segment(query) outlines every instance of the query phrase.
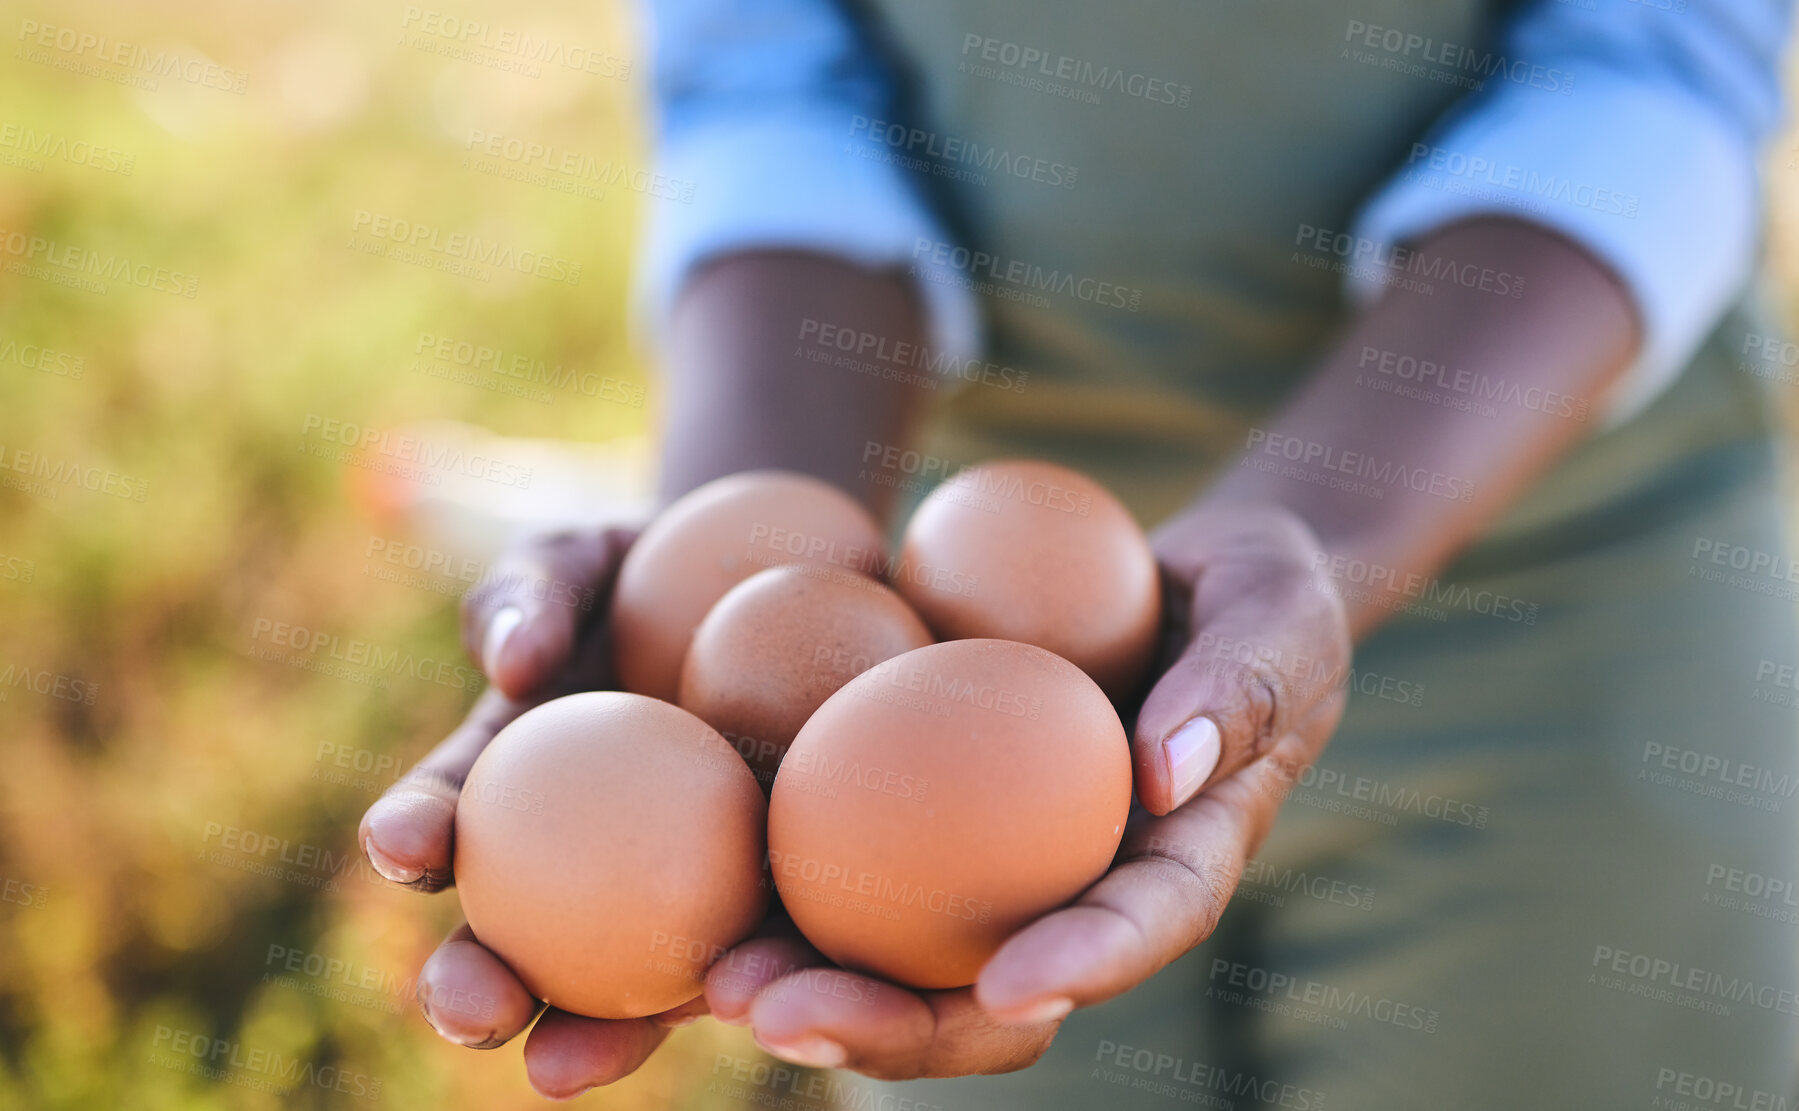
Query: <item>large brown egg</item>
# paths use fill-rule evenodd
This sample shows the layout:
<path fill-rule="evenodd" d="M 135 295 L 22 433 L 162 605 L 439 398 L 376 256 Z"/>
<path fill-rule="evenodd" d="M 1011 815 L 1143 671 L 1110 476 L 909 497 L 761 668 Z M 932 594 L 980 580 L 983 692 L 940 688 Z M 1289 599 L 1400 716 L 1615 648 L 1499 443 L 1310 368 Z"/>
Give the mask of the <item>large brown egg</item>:
<path fill-rule="evenodd" d="M 930 632 L 897 594 L 869 577 L 833 569 L 790 565 L 761 571 L 731 589 L 706 616 L 695 633 L 683 667 L 679 704 L 719 730 L 748 762 L 760 782 L 771 785 L 783 754 L 812 712 L 847 681 L 883 660 L 932 643 Z"/>
<path fill-rule="evenodd" d="M 1120 841 L 1129 808 L 1132 767 L 1124 729 L 1105 694 L 1073 664 L 1034 646 L 998 640 L 963 640 L 923 647 L 872 667 L 833 694 L 804 725 L 781 765 L 769 805 L 770 865 L 785 908 L 807 939 L 833 961 L 922 989 L 967 986 L 1002 942 L 1024 925 L 1073 898 L 1105 873 Z"/>
<path fill-rule="evenodd" d="M 768 895 L 763 871 L 765 802 L 748 768 L 721 736 L 687 711 L 646 697 L 620 692 L 590 692 L 560 698 L 532 709 L 504 728 L 477 759 L 461 792 L 455 823 L 454 871 L 464 912 L 478 940 L 509 966 L 533 994 L 559 1008 L 592 1017 L 618 1019 L 656 1014 L 697 997 L 711 962 L 750 933 L 764 916 Z"/>
<path fill-rule="evenodd" d="M 786 472 L 762 471 L 737 474 L 706 484 L 672 503 L 644 530 L 621 565 L 613 599 L 612 624 L 615 668 L 622 688 L 672 702 L 677 696 L 682 664 L 694 630 L 714 604 L 735 584 L 766 567 L 802 563 L 874 575 L 884 560 L 884 542 L 878 524 L 860 504 L 834 486 L 811 477 Z"/>
<path fill-rule="evenodd" d="M 1000 461 L 962 469 L 920 503 L 905 531 L 900 561 L 893 568 L 894 585 L 941 639 L 996 638 L 1043 646 L 1080 667 L 1114 698 L 1124 700 L 1140 687 L 1155 650 L 1160 612 L 1160 583 L 1157 562 L 1145 536 L 1125 507 L 1100 484 L 1070 469 L 1037 461 Z"/>

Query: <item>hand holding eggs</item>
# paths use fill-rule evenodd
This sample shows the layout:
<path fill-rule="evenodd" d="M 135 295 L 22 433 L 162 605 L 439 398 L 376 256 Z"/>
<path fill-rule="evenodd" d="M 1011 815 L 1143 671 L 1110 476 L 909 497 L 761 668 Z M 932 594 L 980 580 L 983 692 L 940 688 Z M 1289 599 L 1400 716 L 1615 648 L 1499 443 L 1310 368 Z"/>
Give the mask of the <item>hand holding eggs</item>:
<path fill-rule="evenodd" d="M 649 1016 L 695 998 L 710 964 L 758 926 L 774 887 L 802 934 L 833 961 L 920 989 L 966 986 L 1009 935 L 1080 894 L 1110 867 L 1131 802 L 1130 747 L 1113 703 L 1141 686 L 1154 646 L 1160 604 L 1158 568 L 1140 529 L 1111 494 L 1082 475 L 1048 464 L 1014 460 L 964 470 L 925 499 L 907 530 L 899 558 L 887 558 L 877 523 L 852 498 L 816 479 L 778 472 L 741 473 L 680 498 L 646 529 L 622 564 L 611 604 L 611 650 L 627 691 L 571 695 L 532 709 L 501 731 L 473 767 L 457 807 L 454 869 L 472 931 L 535 995 L 573 1013 L 605 1018 Z"/>

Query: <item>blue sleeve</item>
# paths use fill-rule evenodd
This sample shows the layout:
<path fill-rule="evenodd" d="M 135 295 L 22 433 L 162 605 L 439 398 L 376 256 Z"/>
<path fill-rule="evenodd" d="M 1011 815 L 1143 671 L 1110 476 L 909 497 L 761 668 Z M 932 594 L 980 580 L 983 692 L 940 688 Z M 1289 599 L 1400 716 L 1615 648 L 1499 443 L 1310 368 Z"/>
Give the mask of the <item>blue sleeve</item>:
<path fill-rule="evenodd" d="M 883 56 L 852 16 L 833 0 L 653 0 L 642 7 L 651 34 L 657 170 L 669 179 L 692 184 L 690 200 L 653 202 L 639 281 L 640 305 L 658 329 L 685 278 L 708 258 L 751 249 L 803 249 L 840 256 L 863 265 L 932 267 L 926 245 L 949 239 L 904 169 L 868 156 L 878 148 L 851 137 L 893 117 L 895 86 Z M 959 359 L 977 354 L 980 314 L 972 293 L 959 287 L 953 272 L 916 281 L 935 347 Z"/>
<path fill-rule="evenodd" d="M 1614 425 L 1641 410 L 1671 382 L 1752 275 L 1759 229 L 1758 149 L 1780 120 L 1779 64 L 1790 15 L 1785 0 L 1537 0 L 1524 6 L 1503 31 L 1481 87 L 1411 149 L 1403 168 L 1371 199 L 1358 220 L 1358 235 L 1395 245 L 1470 215 L 1505 214 L 1553 227 L 1614 270 L 1636 301 L 1645 341 L 1607 416 Z M 1350 295 L 1366 302 L 1379 290 L 1373 275 L 1352 275 Z"/>

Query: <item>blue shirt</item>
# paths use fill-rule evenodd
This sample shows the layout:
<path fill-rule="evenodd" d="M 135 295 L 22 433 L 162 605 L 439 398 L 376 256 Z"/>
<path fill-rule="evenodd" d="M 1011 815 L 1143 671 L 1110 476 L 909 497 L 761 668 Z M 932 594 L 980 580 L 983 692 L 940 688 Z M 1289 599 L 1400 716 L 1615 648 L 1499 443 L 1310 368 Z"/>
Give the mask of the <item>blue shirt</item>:
<path fill-rule="evenodd" d="M 1490 82 L 1415 143 L 1406 162 L 1363 206 L 1355 233 L 1375 242 L 1400 243 L 1466 217 L 1492 213 L 1545 224 L 1579 244 L 1616 272 L 1637 304 L 1643 347 L 1612 402 L 1611 423 L 1629 419 L 1670 383 L 1753 273 L 1760 221 L 1758 151 L 1781 117 L 1779 65 L 1791 11 L 1779 0 L 1540 0 L 1521 6 L 1500 33 L 1503 52 L 1582 77 L 1566 97 L 1537 97 L 1521 82 Z M 832 254 L 872 267 L 912 264 L 914 243 L 951 239 L 904 173 L 887 162 L 842 157 L 842 121 L 852 116 L 896 119 L 893 81 L 865 28 L 835 0 L 657 0 L 644 6 L 651 26 L 659 171 L 695 185 L 692 204 L 658 206 L 652 215 L 640 286 L 645 309 L 659 323 L 685 277 L 706 258 L 753 249 L 801 249 Z M 981 318 L 975 296 L 951 279 L 918 281 L 936 349 L 966 358 L 978 354 Z M 1509 183 L 1526 173 L 1567 182 L 1607 182 L 1605 198 L 1583 188 L 1534 195 L 1526 211 Z M 1348 277 L 1350 297 L 1365 304 L 1380 291 L 1372 275 Z"/>

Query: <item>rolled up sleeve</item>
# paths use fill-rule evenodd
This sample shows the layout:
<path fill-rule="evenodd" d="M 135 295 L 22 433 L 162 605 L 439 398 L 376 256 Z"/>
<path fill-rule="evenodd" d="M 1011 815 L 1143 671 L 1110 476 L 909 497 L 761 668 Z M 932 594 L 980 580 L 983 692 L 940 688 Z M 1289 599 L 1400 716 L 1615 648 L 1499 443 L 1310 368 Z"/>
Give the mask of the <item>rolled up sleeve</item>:
<path fill-rule="evenodd" d="M 1758 162 L 1761 145 L 1779 121 L 1781 98 L 1779 63 L 1791 13 L 1783 0 L 1598 0 L 1590 7 L 1540 0 L 1515 15 L 1500 37 L 1483 84 L 1412 148 L 1402 169 L 1364 206 L 1356 232 L 1374 243 L 1401 244 L 1463 218 L 1501 214 L 1549 226 L 1583 247 L 1615 273 L 1635 300 L 1644 341 L 1606 416 L 1614 426 L 1639 412 L 1670 384 L 1748 280 L 1755 264 L 1760 216 Z M 1349 295 L 1366 304 L 1380 291 L 1378 276 L 1360 272 L 1349 277 Z"/>
<path fill-rule="evenodd" d="M 861 26 L 832 0 L 655 0 L 645 5 L 652 45 L 657 172 L 693 186 L 687 203 L 657 203 L 650 215 L 637 289 L 640 314 L 658 334 L 675 296 L 694 269 L 713 257 L 754 249 L 805 250 L 834 255 L 868 267 L 914 267 L 933 345 L 958 359 L 974 356 L 980 343 L 979 313 L 972 294 L 956 285 L 953 272 L 934 274 L 929 245 L 946 241 L 947 234 L 903 169 L 870 157 L 871 144 L 852 142 L 852 127 L 894 118 L 895 87 L 884 57 Z"/>

